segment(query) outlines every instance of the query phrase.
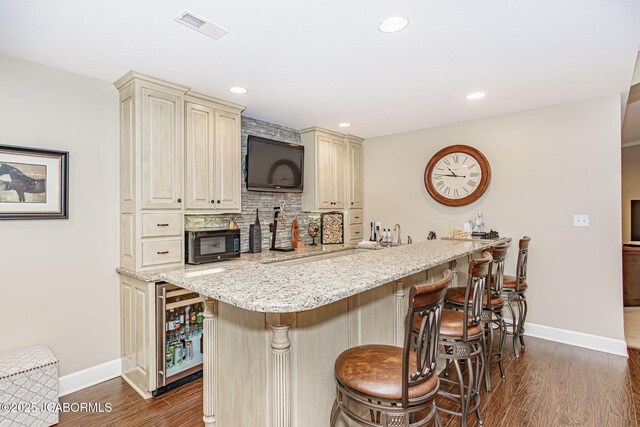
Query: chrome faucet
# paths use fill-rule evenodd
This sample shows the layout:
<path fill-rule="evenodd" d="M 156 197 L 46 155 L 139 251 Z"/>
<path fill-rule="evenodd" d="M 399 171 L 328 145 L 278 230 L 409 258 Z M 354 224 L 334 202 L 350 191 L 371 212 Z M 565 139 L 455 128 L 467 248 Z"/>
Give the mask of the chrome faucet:
<path fill-rule="evenodd" d="M 394 232 L 397 232 L 397 245 L 401 245 L 402 244 L 401 237 L 401 229 L 400 225 L 396 223 L 394 226 Z"/>
<path fill-rule="evenodd" d="M 412 240 L 411 236 L 407 236 L 407 244 L 412 244 Z"/>

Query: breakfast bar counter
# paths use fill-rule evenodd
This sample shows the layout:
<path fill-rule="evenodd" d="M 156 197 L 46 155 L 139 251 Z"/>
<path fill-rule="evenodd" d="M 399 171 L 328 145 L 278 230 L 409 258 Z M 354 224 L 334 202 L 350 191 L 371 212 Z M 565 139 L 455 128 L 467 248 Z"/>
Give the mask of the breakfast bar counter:
<path fill-rule="evenodd" d="M 496 242 L 482 241 L 457 241 L 434 240 L 415 244 L 375 249 L 360 249 L 354 245 L 328 245 L 299 249 L 293 252 L 264 252 L 256 254 L 243 254 L 238 260 L 159 271 L 135 272 L 119 268 L 118 272 L 146 282 L 164 281 L 246 310 L 267 313 L 289 313 L 310 310 L 341 300 L 376 287 L 447 263 L 488 247 Z M 329 259 L 318 259 L 328 254 Z M 342 252 L 348 252 L 344 256 L 340 256 Z"/>
<path fill-rule="evenodd" d="M 352 245 L 339 245 L 312 247 L 286 253 L 243 254 L 238 260 L 162 271 L 133 272 L 118 268 L 123 279 L 146 283 L 166 282 L 200 294 L 205 301 L 204 328 L 204 422 L 210 426 L 327 426 L 335 392 L 333 365 L 336 357 L 347 348 L 368 343 L 401 345 L 408 290 L 414 282 L 437 279 L 447 267 L 455 269 L 456 261 L 465 264 L 470 256 L 501 241 L 476 241 L 468 242 L 437 240 L 380 249 L 361 249 Z M 337 426 L 350 426 L 347 417 L 338 420 Z"/>

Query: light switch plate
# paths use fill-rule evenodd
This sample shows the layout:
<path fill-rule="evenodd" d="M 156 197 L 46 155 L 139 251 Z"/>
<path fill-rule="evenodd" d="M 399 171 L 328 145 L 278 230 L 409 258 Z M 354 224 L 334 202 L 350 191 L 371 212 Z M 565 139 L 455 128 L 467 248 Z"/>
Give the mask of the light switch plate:
<path fill-rule="evenodd" d="M 578 227 L 589 227 L 590 224 L 590 220 L 589 215 L 574 215 L 573 218 L 573 226 Z"/>

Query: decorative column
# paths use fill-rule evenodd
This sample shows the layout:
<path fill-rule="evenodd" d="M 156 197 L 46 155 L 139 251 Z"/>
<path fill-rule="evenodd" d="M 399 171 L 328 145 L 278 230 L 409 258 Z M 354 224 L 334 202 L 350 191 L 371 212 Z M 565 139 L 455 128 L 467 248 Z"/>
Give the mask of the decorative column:
<path fill-rule="evenodd" d="M 201 295 L 204 300 L 205 307 L 203 325 L 203 415 L 203 419 L 205 426 L 214 426 L 216 421 L 217 373 L 216 365 L 217 349 L 217 301 L 205 296 Z"/>
<path fill-rule="evenodd" d="M 272 330 L 273 334 L 271 343 L 272 373 L 271 371 L 272 386 L 271 390 L 272 412 L 272 418 L 271 427 L 290 427 L 291 423 L 291 379 L 290 375 L 291 371 L 289 330 L 295 318 L 295 314 L 291 313 L 268 313 L 266 319 Z"/>
<path fill-rule="evenodd" d="M 395 317 L 396 321 L 395 330 L 395 345 L 399 347 L 404 347 L 404 332 L 405 326 L 404 324 L 407 310 L 407 306 L 405 302 L 405 287 L 406 279 L 401 279 L 395 281 L 395 302 L 396 306 L 395 311 L 396 316 Z"/>

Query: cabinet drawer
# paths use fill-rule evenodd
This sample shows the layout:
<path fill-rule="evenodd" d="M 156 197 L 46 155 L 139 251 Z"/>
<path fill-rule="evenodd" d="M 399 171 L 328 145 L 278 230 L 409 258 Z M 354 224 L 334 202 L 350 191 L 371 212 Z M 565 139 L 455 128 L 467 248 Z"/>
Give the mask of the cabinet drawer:
<path fill-rule="evenodd" d="M 142 241 L 142 267 L 147 267 L 166 264 L 179 263 L 182 259 L 181 255 L 184 250 L 181 238 L 176 239 L 157 241 Z"/>
<path fill-rule="evenodd" d="M 350 224 L 362 224 L 363 222 L 363 210 L 361 209 L 352 209 L 349 211 L 350 217 Z"/>
<path fill-rule="evenodd" d="M 361 241 L 363 238 L 363 229 L 362 225 L 354 225 L 356 226 L 351 226 L 349 229 L 349 240 L 357 240 Z"/>
<path fill-rule="evenodd" d="M 153 237 L 180 236 L 182 233 L 182 214 L 166 213 L 142 213 L 142 237 Z"/>

